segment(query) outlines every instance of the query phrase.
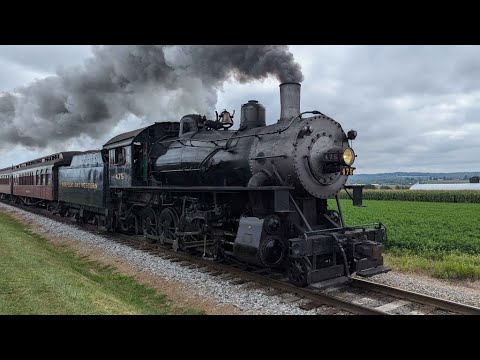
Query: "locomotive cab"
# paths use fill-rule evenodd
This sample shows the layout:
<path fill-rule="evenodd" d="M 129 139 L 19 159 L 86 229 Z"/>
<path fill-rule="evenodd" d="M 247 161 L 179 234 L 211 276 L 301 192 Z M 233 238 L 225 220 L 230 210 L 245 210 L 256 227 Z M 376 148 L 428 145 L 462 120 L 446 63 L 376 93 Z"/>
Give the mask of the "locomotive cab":
<path fill-rule="evenodd" d="M 122 146 L 110 149 L 109 150 L 109 168 L 110 172 L 111 184 L 115 186 L 131 186 L 131 146 Z"/>
<path fill-rule="evenodd" d="M 179 135 L 179 122 L 162 122 L 143 128 L 125 133 L 114 137 L 103 146 L 103 150 L 104 154 L 108 154 L 110 186 L 112 188 L 128 188 L 134 186 L 146 186 L 150 183 L 148 175 L 151 168 L 152 159 L 156 157 L 161 148 L 158 144 L 160 139 L 175 137 Z"/>

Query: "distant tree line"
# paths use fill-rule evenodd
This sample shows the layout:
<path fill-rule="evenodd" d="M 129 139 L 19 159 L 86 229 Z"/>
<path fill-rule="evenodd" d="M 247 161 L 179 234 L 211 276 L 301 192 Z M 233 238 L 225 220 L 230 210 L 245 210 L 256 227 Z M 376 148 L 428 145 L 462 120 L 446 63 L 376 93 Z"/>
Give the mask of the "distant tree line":
<path fill-rule="evenodd" d="M 394 185 L 390 186 L 386 185 L 376 186 L 372 184 L 366 184 L 365 186 L 364 184 L 364 189 L 369 189 L 373 190 L 377 189 L 384 190 L 406 190 L 410 188 L 410 186 L 408 185 Z"/>

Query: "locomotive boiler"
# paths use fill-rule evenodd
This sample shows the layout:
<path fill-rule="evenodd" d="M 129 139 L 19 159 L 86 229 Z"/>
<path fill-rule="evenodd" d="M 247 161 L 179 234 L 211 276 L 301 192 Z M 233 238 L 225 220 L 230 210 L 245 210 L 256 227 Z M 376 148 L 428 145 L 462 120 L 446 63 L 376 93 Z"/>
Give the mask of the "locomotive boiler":
<path fill-rule="evenodd" d="M 353 173 L 352 165 L 355 159 L 355 154 L 348 144 L 349 139 L 353 140 L 356 136 L 354 131 L 346 135 L 339 123 L 317 111 L 300 113 L 300 83 L 284 83 L 280 85 L 281 109 L 280 120 L 274 125 L 266 126 L 265 108 L 255 100 L 251 100 L 241 107 L 240 127 L 237 132 L 213 131 L 202 123 L 202 118 L 198 115 L 187 115 L 180 121 L 180 137 L 162 143 L 164 151 L 160 153 L 156 161 L 154 174 L 159 183 L 192 186 L 205 184 L 214 185 L 248 186 L 271 185 L 285 185 L 293 187 L 293 192 L 299 196 L 311 196 L 323 199 L 332 198 L 341 190 L 347 179 L 348 175 Z M 226 115 L 231 122 L 231 115 L 225 111 L 220 118 L 220 127 L 224 124 L 222 117 Z M 307 113 L 315 116 L 303 117 Z M 192 176 L 184 176 L 188 172 Z"/>

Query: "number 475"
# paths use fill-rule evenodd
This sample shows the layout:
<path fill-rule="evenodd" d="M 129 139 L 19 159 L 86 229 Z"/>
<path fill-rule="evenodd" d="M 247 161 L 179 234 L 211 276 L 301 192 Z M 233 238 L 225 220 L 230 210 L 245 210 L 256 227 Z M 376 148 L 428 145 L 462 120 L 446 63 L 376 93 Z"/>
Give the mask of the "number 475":
<path fill-rule="evenodd" d="M 342 171 L 342 175 L 346 175 L 346 176 L 350 175 L 354 175 L 353 174 L 354 169 L 352 168 L 343 168 Z"/>

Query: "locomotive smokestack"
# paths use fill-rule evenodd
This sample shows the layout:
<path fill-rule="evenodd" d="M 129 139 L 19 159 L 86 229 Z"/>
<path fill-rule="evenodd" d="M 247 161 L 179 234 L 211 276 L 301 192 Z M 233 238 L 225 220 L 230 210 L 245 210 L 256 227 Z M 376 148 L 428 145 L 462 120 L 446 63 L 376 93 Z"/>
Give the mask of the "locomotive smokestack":
<path fill-rule="evenodd" d="M 300 114 L 300 90 L 301 86 L 300 83 L 292 82 L 287 82 L 280 84 L 280 93 L 281 111 L 280 118 L 279 122 L 287 121 Z"/>

